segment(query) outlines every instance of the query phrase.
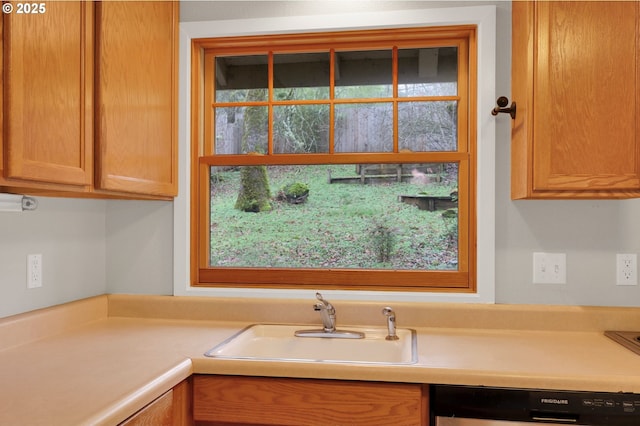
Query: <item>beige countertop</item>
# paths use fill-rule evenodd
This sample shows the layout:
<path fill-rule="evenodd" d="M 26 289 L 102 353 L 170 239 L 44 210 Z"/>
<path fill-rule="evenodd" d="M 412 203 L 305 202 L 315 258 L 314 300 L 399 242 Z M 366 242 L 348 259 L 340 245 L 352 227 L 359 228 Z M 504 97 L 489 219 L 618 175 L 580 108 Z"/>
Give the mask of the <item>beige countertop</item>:
<path fill-rule="evenodd" d="M 396 304 L 399 326 L 417 330 L 419 359 L 414 365 L 393 366 L 211 359 L 203 353 L 252 322 L 288 322 L 317 324 L 316 314 L 310 309 L 312 301 L 282 301 L 282 318 L 272 318 L 273 312 L 261 308 L 262 303 L 232 300 L 218 301 L 184 298 L 135 296 L 102 296 L 0 320 L 0 424 L 59 425 L 117 424 L 193 373 L 328 378 L 339 379 L 476 385 L 640 393 L 640 356 L 603 336 L 603 329 L 640 329 L 640 310 L 633 308 L 517 307 L 492 305 L 474 306 Z M 368 321 L 379 320 L 377 303 L 344 303 L 335 306 L 345 311 L 343 324 L 359 325 L 346 311 Z M 474 317 L 473 327 L 461 327 L 460 317 Z"/>

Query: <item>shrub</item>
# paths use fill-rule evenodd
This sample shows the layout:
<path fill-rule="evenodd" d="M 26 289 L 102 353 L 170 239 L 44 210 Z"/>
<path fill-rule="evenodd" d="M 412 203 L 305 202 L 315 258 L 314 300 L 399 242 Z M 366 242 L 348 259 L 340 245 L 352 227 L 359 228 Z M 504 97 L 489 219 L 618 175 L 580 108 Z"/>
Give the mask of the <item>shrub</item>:
<path fill-rule="evenodd" d="M 373 228 L 370 232 L 370 236 L 374 253 L 376 253 L 378 262 L 388 262 L 391 258 L 396 242 L 396 236 L 393 230 L 380 222 L 374 221 L 373 224 Z"/>
<path fill-rule="evenodd" d="M 300 182 L 296 182 L 294 183 L 288 184 L 283 187 L 278 197 L 280 199 L 284 199 L 291 203 L 295 204 L 304 203 L 308 197 L 309 191 L 309 187 L 307 184 Z"/>

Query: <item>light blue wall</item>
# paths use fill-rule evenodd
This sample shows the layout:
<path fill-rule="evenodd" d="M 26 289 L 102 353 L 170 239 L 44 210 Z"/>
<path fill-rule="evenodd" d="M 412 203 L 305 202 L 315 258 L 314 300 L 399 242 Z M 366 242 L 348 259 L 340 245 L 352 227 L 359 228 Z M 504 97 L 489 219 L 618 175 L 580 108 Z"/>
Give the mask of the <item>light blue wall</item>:
<path fill-rule="evenodd" d="M 0 317 L 107 292 L 157 294 L 170 294 L 172 290 L 172 219 L 172 202 L 70 200 L 39 197 L 40 207 L 36 212 L 0 213 Z M 505 117 L 497 117 L 496 153 L 496 300 L 500 303 L 523 303 L 640 306 L 640 286 L 620 287 L 615 285 L 615 254 L 622 252 L 640 253 L 640 200 L 610 201 L 511 201 L 509 195 L 510 121 Z M 210 2 L 198 1 L 181 3 L 181 19 L 185 21 L 322 14 L 378 9 L 418 9 L 469 4 L 495 4 L 497 8 L 497 95 L 510 94 L 511 28 L 511 2 L 423 2 L 417 1 L 361 2 L 335 1 L 255 2 Z M 531 259 L 533 251 L 567 252 L 567 285 L 535 285 L 531 283 L 532 268 Z M 30 253 L 43 253 L 44 285 L 41 289 L 26 290 L 26 256 Z"/>
<path fill-rule="evenodd" d="M 38 210 L 18 213 L 10 212 L 0 212 L 0 317 L 6 316 L 77 299 L 105 293 L 107 289 L 106 274 L 105 228 L 106 218 L 104 200 L 74 200 L 36 197 L 39 203 Z M 43 254 L 43 287 L 34 289 L 27 289 L 26 280 L 26 259 L 28 254 Z"/>
<path fill-rule="evenodd" d="M 172 294 L 172 225 L 173 209 L 172 202 L 71 199 L 60 199 L 45 197 L 34 197 L 40 202 L 36 211 L 18 213 L 0 212 L 0 317 L 11 315 L 105 293 Z M 43 254 L 43 287 L 34 289 L 26 289 L 26 262 L 27 254 Z"/>
<path fill-rule="evenodd" d="M 173 244 L 172 240 L 173 218 L 173 203 L 162 201 L 107 201 L 106 248 L 107 280 L 109 293 L 160 294 L 173 294 Z"/>

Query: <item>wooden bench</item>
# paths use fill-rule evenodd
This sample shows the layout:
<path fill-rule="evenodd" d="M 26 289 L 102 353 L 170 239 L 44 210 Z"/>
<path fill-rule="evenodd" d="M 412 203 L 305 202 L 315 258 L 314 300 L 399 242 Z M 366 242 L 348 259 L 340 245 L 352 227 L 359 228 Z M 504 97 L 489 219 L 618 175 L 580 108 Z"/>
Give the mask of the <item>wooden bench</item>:
<path fill-rule="evenodd" d="M 443 210 L 457 207 L 457 198 L 450 196 L 440 196 L 418 195 L 399 195 L 399 201 L 408 204 L 416 206 L 421 210 L 433 211 L 438 210 Z"/>

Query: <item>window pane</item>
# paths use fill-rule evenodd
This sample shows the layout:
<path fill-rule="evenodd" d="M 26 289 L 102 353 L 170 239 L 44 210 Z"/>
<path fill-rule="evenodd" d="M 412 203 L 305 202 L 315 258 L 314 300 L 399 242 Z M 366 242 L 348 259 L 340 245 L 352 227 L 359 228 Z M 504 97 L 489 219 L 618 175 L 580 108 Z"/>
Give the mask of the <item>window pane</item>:
<path fill-rule="evenodd" d="M 393 108 L 391 103 L 357 103 L 355 104 L 340 104 L 335 106 L 334 130 L 335 152 L 391 152 L 393 148 Z"/>
<path fill-rule="evenodd" d="M 226 168 L 211 167 L 211 183 L 210 264 L 215 267 L 340 268 L 454 270 L 458 269 L 458 227 L 457 196 L 458 166 L 454 163 L 434 163 L 430 164 L 373 164 L 290 166 L 249 166 Z"/>
<path fill-rule="evenodd" d="M 398 104 L 398 133 L 399 149 L 407 149 L 413 151 L 457 151 L 457 101 L 443 101 L 441 102 L 403 102 Z"/>
<path fill-rule="evenodd" d="M 457 94 L 457 47 L 441 47 L 439 48 L 407 49 L 398 49 L 398 96 L 403 97 L 432 96 L 453 96 Z"/>
<path fill-rule="evenodd" d="M 329 99 L 329 93 L 330 71 L 329 52 L 323 53 L 312 53 L 284 54 L 274 55 L 274 100 L 306 100 Z"/>
<path fill-rule="evenodd" d="M 216 57 L 215 64 L 215 98 L 216 102 L 233 102 L 268 101 L 268 59 L 267 55 L 252 55 L 250 56 L 240 56 Z"/>
<path fill-rule="evenodd" d="M 392 88 L 392 50 L 382 50 L 378 51 L 363 51 L 335 52 L 335 99 L 358 98 L 391 97 L 393 93 Z"/>
<path fill-rule="evenodd" d="M 329 105 L 287 105 L 285 106 L 274 106 L 273 136 L 275 153 L 329 153 Z"/>
<path fill-rule="evenodd" d="M 214 152 L 217 154 L 243 154 L 251 152 L 267 153 L 268 145 L 268 107 L 238 107 L 221 107 L 215 108 L 215 131 Z"/>

